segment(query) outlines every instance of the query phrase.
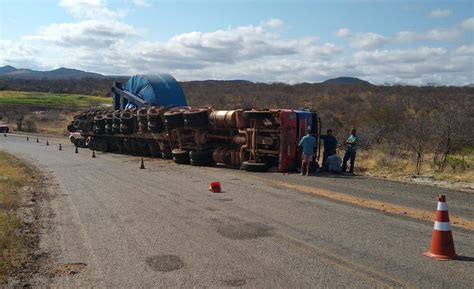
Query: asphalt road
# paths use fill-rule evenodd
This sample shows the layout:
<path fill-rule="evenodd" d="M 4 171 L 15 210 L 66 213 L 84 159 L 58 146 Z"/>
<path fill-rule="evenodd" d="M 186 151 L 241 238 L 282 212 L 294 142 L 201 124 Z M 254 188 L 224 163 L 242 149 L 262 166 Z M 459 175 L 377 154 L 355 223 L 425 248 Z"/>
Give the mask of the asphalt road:
<path fill-rule="evenodd" d="M 463 260 L 441 262 L 422 256 L 429 247 L 433 222 L 403 214 L 391 213 L 368 206 L 330 198 L 293 187 L 300 186 L 328 193 L 334 192 L 418 210 L 434 211 L 436 207 L 436 194 L 443 193 L 447 195 L 450 213 L 469 221 L 474 221 L 474 193 L 469 193 L 360 177 L 340 177 L 324 176 L 304 177 L 294 174 L 267 173 L 251 174 L 234 169 L 193 167 L 158 159 L 145 159 L 146 170 L 139 170 L 140 159 L 136 157 L 98 153 L 96 158 L 91 158 L 91 151 L 82 149 L 76 155 L 72 145 L 63 140 L 63 151 L 58 150 L 59 140 L 49 140 L 50 146 L 45 146 L 45 139 L 25 141 L 25 137 L 10 135 L 6 138 L 0 135 L 0 149 L 8 151 L 36 165 L 50 178 L 51 195 L 42 202 L 43 225 L 40 248 L 51 257 L 51 266 L 57 274 L 53 277 L 37 276 L 30 285 L 117 287 L 221 287 L 232 286 L 278 288 L 335 288 L 413 287 L 434 288 L 472 288 L 474 281 L 474 231 L 464 228 L 453 227 L 456 250 Z M 224 193 L 216 194 L 208 192 L 210 181 L 220 180 Z M 58 274 L 75 266 L 79 268 L 76 274 Z"/>

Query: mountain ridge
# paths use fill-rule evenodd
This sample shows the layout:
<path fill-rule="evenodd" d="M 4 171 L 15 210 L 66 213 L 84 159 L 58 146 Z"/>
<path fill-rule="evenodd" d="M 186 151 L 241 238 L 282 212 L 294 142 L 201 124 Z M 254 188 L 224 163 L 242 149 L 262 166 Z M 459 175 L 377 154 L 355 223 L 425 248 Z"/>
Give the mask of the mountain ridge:
<path fill-rule="evenodd" d="M 10 65 L 6 65 L 0 68 L 0 77 L 7 77 L 19 79 L 71 79 L 94 78 L 122 78 L 128 76 L 108 75 L 104 75 L 99 73 L 89 72 L 81 70 L 63 67 L 47 71 L 41 71 L 23 68 L 16 68 Z M 326 80 L 322 82 L 313 82 L 316 83 L 345 84 L 365 84 L 372 85 L 370 82 L 353 77 L 338 77 Z M 207 79 L 205 80 L 197 80 L 185 81 L 188 82 L 195 82 L 220 83 L 256 83 L 252 81 L 241 79 L 218 80 L 216 79 Z"/>
<path fill-rule="evenodd" d="M 41 71 L 29 69 L 20 68 L 16 68 L 10 65 L 5 65 L 7 66 L 0 67 L 0 77 L 6 77 L 28 79 L 37 79 L 41 78 L 52 79 L 66 79 L 73 78 L 71 79 L 92 78 L 106 78 L 108 77 L 98 73 L 88 72 L 76 69 L 66 68 L 62 67 L 60 68 L 47 71 Z"/>

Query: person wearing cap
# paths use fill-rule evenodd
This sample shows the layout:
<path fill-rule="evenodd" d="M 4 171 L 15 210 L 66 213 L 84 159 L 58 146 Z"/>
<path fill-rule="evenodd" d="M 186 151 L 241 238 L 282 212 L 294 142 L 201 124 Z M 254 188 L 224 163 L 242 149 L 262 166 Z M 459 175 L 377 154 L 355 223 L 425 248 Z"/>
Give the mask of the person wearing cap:
<path fill-rule="evenodd" d="M 359 140 L 359 136 L 357 136 L 355 127 L 353 128 L 349 137 L 347 138 L 346 143 L 346 151 L 343 160 L 342 168 L 342 172 L 345 173 L 346 171 L 347 165 L 347 161 L 351 160 L 350 161 L 350 173 L 353 174 L 354 170 L 354 166 L 356 154 L 357 144 Z"/>
<path fill-rule="evenodd" d="M 300 140 L 299 145 L 302 149 L 302 158 L 301 175 L 305 175 L 304 174 L 306 170 L 306 175 L 309 176 L 309 175 L 314 153 L 314 149 L 317 145 L 317 141 L 315 137 L 310 134 L 311 129 L 312 128 L 308 126 L 306 131 L 306 135 Z"/>

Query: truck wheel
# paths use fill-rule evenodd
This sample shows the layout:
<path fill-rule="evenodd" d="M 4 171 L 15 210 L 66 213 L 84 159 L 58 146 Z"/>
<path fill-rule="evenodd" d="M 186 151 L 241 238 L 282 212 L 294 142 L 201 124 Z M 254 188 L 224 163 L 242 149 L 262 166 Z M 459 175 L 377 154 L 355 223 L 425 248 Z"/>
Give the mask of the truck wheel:
<path fill-rule="evenodd" d="M 208 160 L 196 161 L 198 160 L 191 160 L 190 163 L 192 166 L 210 166 L 212 163 L 212 161 Z"/>
<path fill-rule="evenodd" d="M 85 121 L 83 125 L 83 129 L 85 132 L 89 132 L 92 131 L 94 123 L 90 121 Z"/>
<path fill-rule="evenodd" d="M 148 129 L 150 132 L 157 133 L 161 133 L 164 129 L 163 125 L 160 119 L 155 121 L 149 121 L 147 125 L 148 125 Z"/>
<path fill-rule="evenodd" d="M 74 119 L 73 125 L 76 130 L 80 129 L 79 128 L 79 124 L 80 126 L 81 121 L 80 119 L 76 119 L 75 121 Z"/>
<path fill-rule="evenodd" d="M 208 112 L 211 108 L 194 108 L 196 109 L 191 109 L 186 111 L 183 113 L 184 121 L 185 126 L 190 127 L 206 126 L 209 122 L 209 119 Z"/>
<path fill-rule="evenodd" d="M 268 169 L 268 167 L 266 163 L 259 163 L 252 161 L 244 161 L 243 163 L 242 161 L 241 168 L 243 169 L 250 172 L 266 172 Z"/>
<path fill-rule="evenodd" d="M 171 152 L 166 150 L 161 152 L 161 157 L 164 159 L 172 159 L 173 157 Z"/>
<path fill-rule="evenodd" d="M 72 132 L 71 133 L 76 131 L 76 129 L 75 129 L 73 124 L 69 124 L 67 127 L 68 132 Z"/>
<path fill-rule="evenodd" d="M 97 149 L 98 151 L 107 152 L 109 151 L 109 147 L 106 141 L 104 140 L 100 141 L 99 141 L 97 145 Z"/>
<path fill-rule="evenodd" d="M 270 111 L 244 111 L 243 114 L 243 118 L 247 120 L 253 119 L 258 120 L 263 120 L 271 117 L 272 115 Z"/>
<path fill-rule="evenodd" d="M 159 119 L 160 119 L 160 111 L 155 107 L 153 107 L 148 110 L 147 115 L 148 121 L 155 121 Z"/>
<path fill-rule="evenodd" d="M 164 116 L 165 122 L 168 128 L 184 127 L 184 123 L 183 112 L 184 112 L 188 110 L 188 108 L 176 108 L 168 111 L 164 113 Z"/>
<path fill-rule="evenodd" d="M 189 152 L 189 157 L 191 161 L 191 165 L 202 166 L 207 166 L 212 164 L 213 162 L 212 153 L 214 153 L 210 150 L 196 150 Z"/>
<path fill-rule="evenodd" d="M 175 163 L 182 164 L 189 164 L 190 160 L 189 156 L 189 152 L 187 151 L 176 149 L 175 148 L 172 152 L 173 160 L 174 158 Z"/>
<path fill-rule="evenodd" d="M 148 140 L 148 146 L 150 153 L 152 157 L 160 157 L 161 155 L 161 153 L 159 145 L 155 140 Z"/>

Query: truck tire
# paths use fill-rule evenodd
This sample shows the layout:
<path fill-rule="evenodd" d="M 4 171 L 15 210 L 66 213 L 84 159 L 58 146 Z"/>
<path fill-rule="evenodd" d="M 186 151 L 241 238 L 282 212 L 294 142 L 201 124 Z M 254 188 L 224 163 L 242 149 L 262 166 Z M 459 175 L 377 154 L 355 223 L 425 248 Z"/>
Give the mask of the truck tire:
<path fill-rule="evenodd" d="M 184 125 L 184 121 L 183 112 L 184 112 L 189 109 L 185 108 L 176 108 L 168 111 L 164 113 L 164 117 L 166 126 L 169 128 L 174 128 L 183 127 Z"/>
<path fill-rule="evenodd" d="M 201 161 L 191 160 L 190 163 L 192 166 L 210 166 L 212 163 L 212 161 Z"/>
<path fill-rule="evenodd" d="M 152 157 L 160 157 L 161 155 L 161 151 L 158 143 L 154 140 L 148 140 L 148 146 L 150 153 Z"/>
<path fill-rule="evenodd" d="M 103 115 L 96 115 L 94 118 L 94 123 L 95 121 L 96 125 L 104 125 L 105 123 L 105 119 Z"/>
<path fill-rule="evenodd" d="M 241 168 L 243 169 L 250 172 L 266 172 L 268 169 L 268 167 L 266 163 L 259 163 L 252 161 L 244 161 L 243 163 L 242 161 Z"/>
<path fill-rule="evenodd" d="M 104 140 L 100 140 L 102 141 L 99 141 L 97 145 L 97 149 L 98 151 L 107 152 L 109 151 L 109 147 L 108 143 Z"/>
<path fill-rule="evenodd" d="M 85 132 L 89 132 L 93 130 L 94 123 L 90 121 L 84 121 L 83 125 L 83 129 Z"/>
<path fill-rule="evenodd" d="M 172 159 L 173 157 L 171 151 L 167 150 L 161 152 L 161 157 L 164 159 Z"/>
<path fill-rule="evenodd" d="M 72 132 L 71 133 L 76 131 L 76 129 L 75 129 L 73 124 L 69 124 L 67 127 L 68 132 Z"/>
<path fill-rule="evenodd" d="M 208 150 L 195 150 L 190 152 L 189 151 L 189 156 L 191 163 L 191 165 L 202 166 L 207 166 L 213 164 L 212 151 Z"/>
<path fill-rule="evenodd" d="M 271 117 L 272 115 L 270 111 L 244 111 L 243 114 L 243 118 L 247 120 L 253 119 L 256 120 L 263 120 Z"/>
<path fill-rule="evenodd" d="M 187 151 L 176 149 L 175 148 L 172 152 L 173 160 L 174 158 L 175 163 L 182 164 L 189 164 L 190 160 L 189 156 L 189 152 Z"/>
<path fill-rule="evenodd" d="M 198 127 L 205 126 L 209 124 L 209 116 L 208 114 L 209 108 L 195 108 L 197 109 L 192 109 L 188 110 L 183 113 L 184 123 L 185 127 Z"/>
<path fill-rule="evenodd" d="M 164 129 L 163 125 L 160 119 L 155 121 L 149 121 L 147 125 L 148 125 L 148 130 L 153 133 L 161 133 Z"/>
<path fill-rule="evenodd" d="M 147 117 L 148 121 L 155 121 L 160 119 L 160 111 L 155 107 L 153 107 L 149 109 L 147 113 Z"/>
<path fill-rule="evenodd" d="M 74 119 L 73 126 L 76 130 L 78 130 L 80 125 L 81 121 L 80 119 L 76 119 L 75 121 Z"/>

